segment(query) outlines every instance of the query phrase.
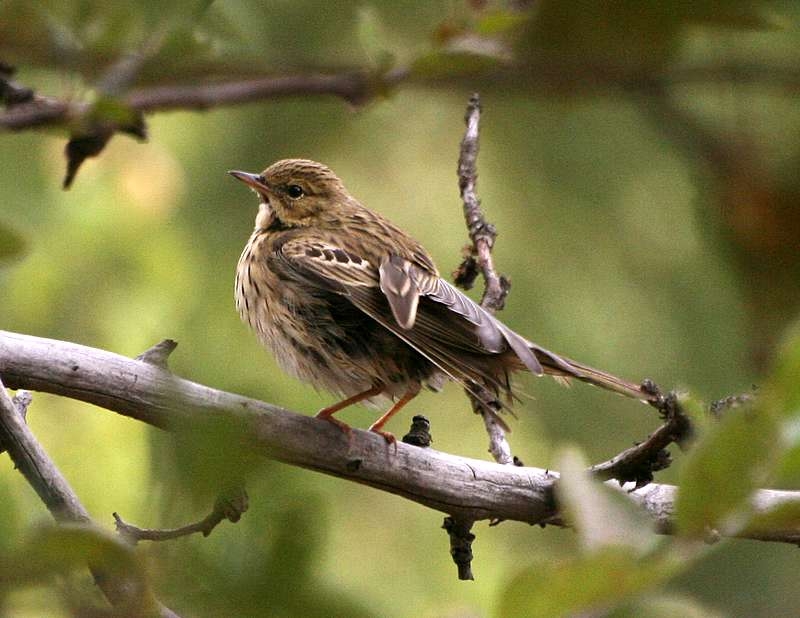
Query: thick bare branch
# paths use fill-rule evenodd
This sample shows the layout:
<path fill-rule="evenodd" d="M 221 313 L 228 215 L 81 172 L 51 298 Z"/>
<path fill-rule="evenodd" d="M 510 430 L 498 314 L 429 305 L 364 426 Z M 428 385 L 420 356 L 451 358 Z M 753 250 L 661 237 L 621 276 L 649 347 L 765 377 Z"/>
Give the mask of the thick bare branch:
<path fill-rule="evenodd" d="M 262 402 L 192 383 L 150 364 L 80 345 L 0 331 L 0 375 L 8 386 L 49 392 L 92 403 L 164 429 L 179 431 L 183 427 L 202 427 L 205 423 L 224 422 L 234 424 L 242 434 L 242 444 L 257 454 L 393 493 L 462 520 L 515 520 L 533 524 L 545 521 L 555 511 L 552 490 L 554 473 L 531 467 L 506 466 L 398 443 L 396 451 L 387 449 L 384 439 L 370 432 L 354 430 L 349 439 L 329 424 Z M 619 489 L 653 515 L 662 531 L 669 531 L 676 489 L 670 485 L 652 484 L 629 493 L 624 486 Z M 753 497 L 757 510 L 800 502 L 800 492 L 761 490 Z M 747 532 L 748 538 L 795 543 L 800 539 L 800 528 Z M 620 487 L 611 480 L 609 486 Z"/>

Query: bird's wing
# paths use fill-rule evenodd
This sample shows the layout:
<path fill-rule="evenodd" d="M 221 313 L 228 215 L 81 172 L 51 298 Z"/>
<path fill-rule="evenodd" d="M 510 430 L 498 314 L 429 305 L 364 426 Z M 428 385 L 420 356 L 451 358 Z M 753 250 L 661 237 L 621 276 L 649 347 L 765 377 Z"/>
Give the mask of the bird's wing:
<path fill-rule="evenodd" d="M 473 353 L 502 353 L 510 347 L 528 369 L 536 375 L 541 375 L 543 371 L 541 364 L 532 350 L 535 346 L 506 326 L 482 307 L 439 276 L 416 264 L 397 255 L 390 255 L 383 260 L 379 269 L 381 289 L 386 296 L 398 325 L 405 330 L 415 331 L 421 336 L 454 345 Z"/>
<path fill-rule="evenodd" d="M 380 264 L 373 264 L 361 256 L 323 240 L 295 239 L 282 244 L 278 252 L 282 262 L 292 273 L 319 287 L 348 297 L 354 305 L 397 335 L 452 377 L 468 375 L 461 353 L 479 356 L 505 353 L 510 347 L 528 369 L 539 376 L 544 372 L 536 353 L 551 357 L 550 353 L 539 348 L 513 331 L 460 291 L 421 265 L 396 255 L 385 256 Z"/>
<path fill-rule="evenodd" d="M 347 296 L 349 289 L 362 287 L 375 288 L 379 285 L 377 266 L 356 253 L 321 239 L 310 239 L 305 238 L 289 240 L 280 245 L 275 256 L 277 260 L 271 265 L 289 276 L 300 277 L 321 288 Z"/>
<path fill-rule="evenodd" d="M 460 357 L 457 350 L 450 345 L 442 343 L 442 334 L 435 338 L 430 337 L 425 329 L 412 328 L 407 330 L 401 327 L 393 316 L 388 299 L 382 292 L 378 264 L 372 264 L 362 257 L 322 239 L 295 238 L 282 243 L 270 258 L 270 266 L 280 277 L 301 281 L 322 293 L 334 293 L 349 300 L 355 307 L 395 334 L 455 381 L 471 392 L 476 389 L 471 383 L 477 378 L 479 373 Z M 487 398 L 476 391 L 475 395 L 482 401 Z"/>

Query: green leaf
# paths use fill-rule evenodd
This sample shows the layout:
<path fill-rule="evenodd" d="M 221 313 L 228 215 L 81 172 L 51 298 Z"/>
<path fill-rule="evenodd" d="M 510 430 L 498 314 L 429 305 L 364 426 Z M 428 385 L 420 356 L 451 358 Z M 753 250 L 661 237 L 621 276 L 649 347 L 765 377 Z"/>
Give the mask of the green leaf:
<path fill-rule="evenodd" d="M 589 551 L 595 551 L 608 546 L 625 546 L 642 553 L 651 549 L 657 544 L 658 540 L 652 529 L 652 522 L 629 500 L 618 492 L 591 478 L 587 471 L 588 464 L 577 449 L 567 448 L 558 459 L 561 476 L 555 487 L 558 502 L 569 522 L 574 525 L 584 548 Z"/>
<path fill-rule="evenodd" d="M 722 614 L 703 606 L 693 599 L 684 597 L 663 595 L 654 597 L 649 597 L 645 600 L 636 602 L 617 609 L 609 614 L 607 618 L 722 618 Z"/>
<path fill-rule="evenodd" d="M 77 568 L 85 568 L 89 565 L 100 570 L 109 575 L 124 576 L 141 584 L 145 581 L 144 570 L 132 547 L 124 542 L 118 537 L 91 525 L 73 524 L 42 527 L 10 560 L 0 562 L 0 583 L 35 584 L 55 574 L 63 575 Z"/>
<path fill-rule="evenodd" d="M 567 519 L 575 527 L 584 550 L 582 555 L 555 563 L 550 561 L 537 563 L 519 574 L 505 590 L 497 615 L 504 617 L 550 617 L 601 613 L 630 600 L 645 591 L 661 584 L 678 571 L 690 566 L 692 554 L 684 550 L 680 555 L 672 551 L 670 544 L 660 542 L 651 529 L 653 524 L 625 496 L 609 487 L 590 478 L 586 471 L 587 463 L 577 449 L 567 448 L 558 459 L 561 475 L 556 487 L 557 500 Z"/>
<path fill-rule="evenodd" d="M 778 532 L 793 532 L 800 538 L 800 503 L 796 502 L 787 502 L 770 509 L 756 514 L 751 518 L 746 527 L 747 533 L 760 534 L 766 534 Z"/>
<path fill-rule="evenodd" d="M 782 436 L 786 443 L 786 450 L 782 455 L 778 477 L 780 485 L 793 486 L 800 482 L 800 383 L 797 378 L 800 373 L 800 320 L 798 320 L 788 328 L 782 342 L 778 348 L 778 355 L 774 370 L 768 383 L 758 396 L 763 405 L 774 410 L 782 418 L 781 430 Z"/>
<path fill-rule="evenodd" d="M 129 592 L 124 599 L 115 599 L 115 615 L 139 616 L 146 618 L 158 616 L 158 603 L 151 591 L 145 571 L 133 547 L 124 542 L 117 536 L 89 524 L 65 524 L 41 527 L 33 537 L 6 560 L 0 559 L 0 593 L 5 588 L 36 585 L 52 582 L 53 576 L 65 576 L 77 569 L 84 570 L 90 568 L 95 575 L 101 575 L 103 581 L 116 592 L 123 589 Z"/>
<path fill-rule="evenodd" d="M 86 119 L 90 126 L 108 124 L 119 130 L 137 137 L 142 140 L 146 138 L 146 129 L 142 113 L 133 109 L 122 101 L 113 97 L 99 96 L 92 106 Z"/>
<path fill-rule="evenodd" d="M 530 18 L 529 14 L 518 11 L 509 11 L 497 10 L 481 16 L 476 25 L 476 32 L 483 35 L 491 35 L 502 34 L 516 29 L 528 22 Z"/>
<path fill-rule="evenodd" d="M 386 49 L 387 38 L 377 10 L 371 6 L 361 6 L 357 13 L 357 35 L 360 43 L 370 63 L 377 71 L 382 72 L 388 70 L 395 62 L 395 55 Z"/>
<path fill-rule="evenodd" d="M 612 607 L 649 588 L 660 583 L 673 573 L 677 564 L 660 557 L 653 557 L 645 561 L 639 559 L 638 551 L 630 547 L 617 546 L 604 548 L 596 552 L 555 564 L 547 562 L 534 565 L 515 577 L 505 591 L 496 615 L 505 618 L 551 618 L 555 616 L 571 616 L 581 614 L 593 614 Z"/>
<path fill-rule="evenodd" d="M 699 25 L 736 30 L 771 31 L 788 29 L 792 25 L 789 19 L 767 11 L 752 3 L 745 3 L 721 8 L 718 2 L 706 2 L 695 5 L 695 11 L 687 16 L 688 20 Z"/>
<path fill-rule="evenodd" d="M 439 51 L 423 55 L 414 60 L 411 67 L 412 73 L 417 77 L 429 79 L 455 77 L 480 74 L 490 71 L 501 64 L 500 60 L 496 57 L 468 52 L 458 52 Z"/>
<path fill-rule="evenodd" d="M 787 331 L 779 348 L 778 359 L 770 382 L 763 395 L 766 404 L 771 406 L 780 411 L 781 415 L 789 419 L 800 419 L 800 382 L 798 378 L 800 374 L 800 320 L 797 320 Z"/>
<path fill-rule="evenodd" d="M 27 248 L 27 243 L 20 234 L 5 224 L 0 223 L 0 264 L 18 258 L 24 254 Z"/>
<path fill-rule="evenodd" d="M 681 472 L 678 495 L 676 501 L 676 524 L 680 533 L 701 538 L 712 527 L 728 535 L 743 526 L 748 508 L 747 498 L 765 479 L 780 449 L 781 441 L 776 419 L 765 406 L 746 405 L 726 410 L 718 423 L 710 428 L 704 438 L 699 441 L 689 455 Z"/>

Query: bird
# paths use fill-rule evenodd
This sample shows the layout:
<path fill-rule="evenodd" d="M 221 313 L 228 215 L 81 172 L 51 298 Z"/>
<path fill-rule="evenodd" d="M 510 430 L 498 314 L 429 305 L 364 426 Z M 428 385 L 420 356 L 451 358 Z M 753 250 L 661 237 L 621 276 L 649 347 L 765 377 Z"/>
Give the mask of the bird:
<path fill-rule="evenodd" d="M 239 314 L 264 346 L 270 349 L 283 369 L 300 380 L 341 397 L 315 415 L 350 434 L 351 427 L 333 415 L 358 402 L 374 403 L 389 399 L 389 408 L 368 428 L 391 443 L 396 439 L 382 427 L 420 393 L 423 386 L 439 391 L 447 380 L 460 383 L 481 407 L 495 416 L 514 399 L 510 375 L 523 370 L 538 376 L 547 374 L 563 382 L 575 379 L 646 402 L 651 396 L 640 386 L 549 351 L 526 339 L 440 276 L 431 256 L 417 240 L 351 195 L 337 175 L 325 165 L 306 159 L 279 159 L 259 174 L 233 170 L 228 173 L 255 191 L 259 204 L 253 231 L 242 252 L 236 268 L 234 299 Z"/>

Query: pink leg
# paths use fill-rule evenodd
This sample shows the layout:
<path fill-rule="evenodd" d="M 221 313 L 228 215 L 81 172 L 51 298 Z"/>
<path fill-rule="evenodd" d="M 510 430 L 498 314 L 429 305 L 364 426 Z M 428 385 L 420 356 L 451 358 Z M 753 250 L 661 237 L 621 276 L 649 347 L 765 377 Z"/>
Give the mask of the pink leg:
<path fill-rule="evenodd" d="M 405 394 L 385 413 L 375 422 L 369 428 L 369 430 L 383 436 L 388 444 L 396 443 L 396 439 L 394 435 L 388 432 L 382 431 L 382 428 L 386 423 L 393 416 L 414 398 L 417 396 L 420 390 L 420 385 L 418 384 L 409 387 Z"/>
<path fill-rule="evenodd" d="M 349 434 L 351 430 L 350 426 L 334 417 L 334 414 L 343 409 L 362 401 L 382 393 L 385 388 L 381 385 L 376 385 L 367 390 L 362 392 L 322 409 L 316 415 L 315 417 L 329 422 L 340 428 L 344 433 Z"/>

